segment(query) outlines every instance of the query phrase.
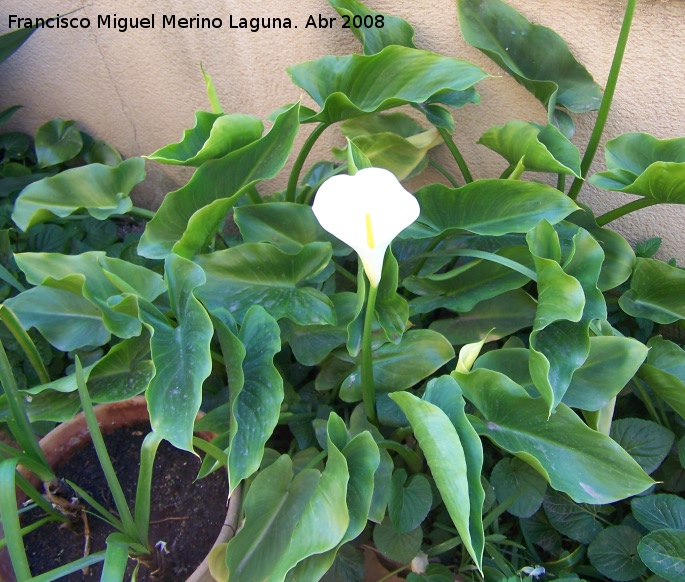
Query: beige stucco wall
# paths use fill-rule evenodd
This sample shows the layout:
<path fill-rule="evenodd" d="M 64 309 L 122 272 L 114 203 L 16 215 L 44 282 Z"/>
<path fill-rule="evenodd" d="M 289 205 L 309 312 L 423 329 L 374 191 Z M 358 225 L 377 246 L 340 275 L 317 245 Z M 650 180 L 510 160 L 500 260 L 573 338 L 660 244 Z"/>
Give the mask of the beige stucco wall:
<path fill-rule="evenodd" d="M 55 116 L 79 121 L 82 128 L 116 146 L 126 156 L 143 155 L 180 138 L 183 129 L 192 125 L 194 110 L 208 107 L 199 62 L 212 75 L 225 110 L 265 116 L 281 105 L 299 99 L 302 91 L 291 84 L 285 70 L 288 65 L 330 54 L 344 54 L 360 50 L 349 30 L 304 28 L 309 14 L 337 15 L 324 0 L 277 1 L 212 0 L 79 0 L 70 4 L 60 0 L 0 0 L 0 31 L 7 30 L 9 13 L 25 17 L 50 16 L 81 5 L 76 15 L 89 17 L 94 24 L 87 30 L 39 30 L 18 53 L 1 66 L 0 108 L 19 103 L 25 106 L 8 127 L 29 131 Z M 685 136 L 685 69 L 685 0 L 639 0 L 621 79 L 605 135 L 609 138 L 628 131 L 645 131 L 662 138 Z M 369 7 L 406 18 L 414 25 L 418 46 L 474 61 L 496 77 L 479 84 L 483 103 L 455 111 L 457 126 L 456 138 L 476 177 L 493 177 L 504 168 L 500 158 L 474 143 L 486 128 L 513 118 L 545 122 L 544 108 L 481 54 L 464 43 L 458 31 L 455 0 L 433 0 L 430 4 L 416 0 L 368 0 Z M 552 27 L 560 33 L 602 86 L 606 81 L 625 3 L 621 0 L 509 0 L 511 4 L 536 23 Z M 675 256 L 685 264 L 685 207 L 661 206 L 644 210 L 612 224 L 634 241 L 661 235 L 664 239 L 661 257 Z M 138 202 L 154 208 L 166 193 L 182 185 L 189 174 L 185 169 L 171 169 L 148 162 L 148 180 L 134 192 Z M 218 30 L 162 30 L 159 22 L 162 15 L 222 17 L 225 26 Z M 249 31 L 228 29 L 229 13 L 235 18 L 276 16 L 291 18 L 297 29 Z M 156 30 L 96 29 L 97 15 L 136 16 L 158 15 Z M 600 213 L 620 204 L 616 195 L 595 192 L 586 187 L 581 197 Z M 586 143 L 592 117 L 578 119 L 575 142 L 582 147 Z M 329 130 L 317 152 L 322 155 L 340 139 L 335 128 Z M 441 162 L 454 167 L 446 151 L 441 153 Z M 598 157 L 594 170 L 602 168 L 604 158 Z M 426 179 L 439 179 L 428 172 Z"/>

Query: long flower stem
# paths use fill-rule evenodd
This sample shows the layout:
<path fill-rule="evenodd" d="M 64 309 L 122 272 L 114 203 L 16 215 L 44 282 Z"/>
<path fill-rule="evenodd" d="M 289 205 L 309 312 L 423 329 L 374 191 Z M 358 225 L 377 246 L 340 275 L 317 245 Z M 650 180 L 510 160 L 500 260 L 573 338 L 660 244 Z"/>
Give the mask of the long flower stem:
<path fill-rule="evenodd" d="M 623 21 L 606 86 L 597 117 L 589 142 L 581 163 L 581 178 L 575 178 L 568 192 L 569 197 L 575 200 L 582 187 L 599 145 L 610 110 L 621 67 L 630 30 L 637 0 L 628 0 Z"/>
<path fill-rule="evenodd" d="M 329 126 L 322 122 L 311 133 L 306 140 L 296 159 L 290 174 L 286 194 L 286 202 L 295 202 L 297 190 L 297 185 L 300 173 L 308 155 L 317 140 L 323 132 Z"/>
<path fill-rule="evenodd" d="M 658 203 L 653 199 L 642 197 L 608 212 L 596 218 L 597 223 L 599 226 L 603 226 L 619 218 L 632 212 Z"/>
<path fill-rule="evenodd" d="M 447 146 L 459 167 L 465 182 L 469 183 L 474 180 L 462 155 L 452 138 L 451 134 L 444 128 L 438 127 L 438 130 L 444 142 Z"/>
<path fill-rule="evenodd" d="M 132 206 L 129 213 L 145 219 L 150 220 L 155 217 L 155 211 L 150 210 L 136 206 Z"/>
<path fill-rule="evenodd" d="M 372 424 L 377 425 L 377 418 L 375 402 L 375 390 L 373 374 L 372 331 L 376 299 L 378 290 L 377 286 L 370 285 L 366 306 L 362 336 L 362 366 L 361 371 L 362 395 L 365 411 L 368 419 Z"/>

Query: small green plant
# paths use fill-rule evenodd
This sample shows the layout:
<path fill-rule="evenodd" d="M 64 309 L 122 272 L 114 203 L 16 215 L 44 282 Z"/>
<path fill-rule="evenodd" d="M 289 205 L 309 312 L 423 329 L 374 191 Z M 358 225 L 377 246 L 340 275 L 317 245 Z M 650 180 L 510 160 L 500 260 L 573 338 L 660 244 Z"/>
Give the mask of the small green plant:
<path fill-rule="evenodd" d="M 341 16 L 371 16 L 374 26 L 354 29 L 365 54 L 327 57 L 288 68 L 292 81 L 311 96 L 317 108 L 288 103 L 270 117 L 271 126 L 250 115 L 223 112 L 210 78 L 205 75 L 212 111 L 200 111 L 181 141 L 150 154 L 149 161 L 197 167 L 188 184 L 168 194 L 148 223 L 137 247 L 146 264 L 93 251 L 74 255 L 22 252 L 14 257 L 30 288 L 5 302 L 25 329 L 34 328 L 60 351 L 99 348 L 107 352 L 82 371 L 93 401 L 145 393 L 155 437 L 192 451 L 195 416 L 201 405 L 210 410 L 200 424 L 220 434 L 212 445 L 226 454 L 230 492 L 245 488 L 242 528 L 210 557 L 216 580 L 361 580 L 368 542 L 412 582 L 461 578 L 477 580 L 597 579 L 632 580 L 654 573 L 668 580 L 682 580 L 684 531 L 677 494 L 682 491 L 685 350 L 659 335 L 685 320 L 685 274 L 677 266 L 653 259 L 654 244 L 642 246 L 638 257 L 624 238 L 605 226 L 618 217 L 652 204 L 685 202 L 685 139 L 663 140 L 636 132 L 606 143 L 607 170 L 588 177 L 615 90 L 636 1 L 629 0 L 607 87 L 604 93 L 555 32 L 534 24 L 500 0 L 457 0 L 461 33 L 535 95 L 549 111 L 547 125 L 515 120 L 488 130 L 479 142 L 504 158 L 498 178 L 474 180 L 458 147 L 452 110 L 479 102 L 476 84 L 495 81 L 473 63 L 417 49 L 409 22 L 373 11 L 355 0 L 329 0 Z M 58 175 L 27 187 L 17 198 L 11 217 L 21 230 L 46 221 L 63 209 L 115 216 L 130 204 L 116 187 L 101 197 L 54 187 Z M 31 419 L 64 420 L 50 405 L 74 399 L 80 381 L 71 376 L 29 387 Z M 441 142 L 451 151 L 459 176 L 439 166 L 445 180 L 408 193 L 396 182 L 436 163 L 429 152 Z M 635 194 L 636 200 L 599 217 L 576 199 L 586 179 L 603 189 Z M 308 163 L 317 138 L 338 123 L 349 142 L 329 160 Z M 576 114 L 598 110 L 596 126 L 583 155 L 570 140 Z M 257 191 L 281 171 L 292 153 L 294 161 L 284 192 Z M 126 184 L 144 162 L 129 159 L 110 171 Z M 313 126 L 299 153 L 291 152 L 299 130 Z M 527 178 L 531 172 L 548 174 L 554 186 Z M 38 318 L 35 305 L 50 305 Z M 395 108 L 412 106 L 414 117 Z M 207 459 L 202 474 L 217 467 Z M 224 228 L 232 218 L 238 234 Z"/>

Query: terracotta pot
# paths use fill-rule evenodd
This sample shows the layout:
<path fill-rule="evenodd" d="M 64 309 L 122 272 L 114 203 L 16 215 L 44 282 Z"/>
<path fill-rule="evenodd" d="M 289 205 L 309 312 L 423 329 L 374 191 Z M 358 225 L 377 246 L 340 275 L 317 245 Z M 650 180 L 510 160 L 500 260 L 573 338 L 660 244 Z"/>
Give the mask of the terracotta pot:
<path fill-rule="evenodd" d="M 69 421 L 60 424 L 39 441 L 50 467 L 55 467 L 67 461 L 91 440 L 84 415 L 80 413 Z M 125 401 L 94 406 L 94 410 L 102 433 L 107 434 L 123 427 L 149 421 L 148 407 L 143 395 Z M 214 545 L 226 542 L 234 535 L 237 524 L 240 502 L 238 488 L 230 500 L 226 520 Z M 0 551 L 0 582 L 18 582 L 13 572 L 7 549 Z M 209 572 L 206 558 L 187 580 L 187 582 L 215 582 Z M 25 474 L 36 488 L 41 486 L 40 480 L 33 474 Z M 207 432 L 198 432 L 197 435 L 209 441 L 215 435 Z M 19 504 L 25 500 L 18 496 Z"/>

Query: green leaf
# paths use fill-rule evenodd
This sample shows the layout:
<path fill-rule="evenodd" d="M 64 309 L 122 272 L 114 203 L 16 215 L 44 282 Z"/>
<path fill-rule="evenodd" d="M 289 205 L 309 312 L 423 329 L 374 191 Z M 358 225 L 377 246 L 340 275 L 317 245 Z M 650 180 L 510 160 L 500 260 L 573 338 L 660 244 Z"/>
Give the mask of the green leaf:
<path fill-rule="evenodd" d="M 657 336 L 650 339 L 647 345 L 650 350 L 646 360 L 638 372 L 638 377 L 646 381 L 652 390 L 672 407 L 681 417 L 685 418 L 685 351 L 675 343 Z"/>
<path fill-rule="evenodd" d="M 573 57 L 565 41 L 551 29 L 531 23 L 517 11 L 500 0 L 457 0 L 460 28 L 465 41 L 483 52 L 531 92 L 548 109 L 551 122 L 556 105 L 573 112 L 584 112 L 598 109 L 601 99 L 601 90 L 584 67 Z M 538 58 L 544 54 L 545 59 Z"/>
<path fill-rule="evenodd" d="M 364 431 L 350 440 L 346 434 L 343 443 L 337 443 L 343 445 L 342 452 L 346 460 L 350 477 L 347 488 L 346 502 L 349 512 L 349 524 L 347 530 L 335 548 L 325 553 L 311 556 L 298 564 L 290 573 L 297 580 L 318 580 L 330 568 L 337 556 L 346 546 L 342 545 L 358 537 L 366 527 L 374 493 L 374 474 L 379 467 L 380 457 L 379 450 L 370 432 Z M 332 415 L 329 422 L 338 422 L 344 430 L 344 425 L 339 417 Z"/>
<path fill-rule="evenodd" d="M 523 388 L 498 372 L 479 369 L 467 374 L 453 373 L 465 396 L 483 415 L 483 419 L 470 419 L 478 433 L 486 436 L 499 446 L 528 463 L 544 476 L 555 489 L 568 493 L 576 502 L 600 504 L 612 502 L 642 492 L 654 483 L 621 447 L 610 438 L 591 429 L 570 409 L 562 403 L 550 417 L 547 405 L 542 399 L 530 397 Z"/>
<path fill-rule="evenodd" d="M 635 268 L 630 283 L 630 288 L 619 298 L 619 305 L 627 314 L 636 317 L 642 317 L 663 324 L 669 324 L 681 319 L 685 319 L 685 271 L 658 260 L 637 258 Z"/>
<path fill-rule="evenodd" d="M 547 404 L 550 415 L 562 399 L 570 383 L 572 375 L 585 361 L 589 352 L 589 321 L 582 322 L 586 299 L 583 286 L 578 279 L 565 272 L 561 265 L 561 250 L 558 235 L 550 224 L 543 221 L 528 233 L 526 238 L 533 256 L 538 277 L 538 307 L 530 340 L 530 371 L 533 382 Z M 595 243 L 600 256 L 594 257 L 597 278 L 603 257 L 600 246 Z"/>
<path fill-rule="evenodd" d="M 408 47 L 414 47 L 413 39 L 414 35 L 413 27 L 408 22 L 401 18 L 383 14 L 370 9 L 356 0 L 329 0 L 329 4 L 342 16 L 346 15 L 352 18 L 356 15 L 363 17 L 372 16 L 376 25 L 378 15 L 383 17 L 382 26 L 362 27 L 351 26 L 350 29 L 362 44 L 366 55 L 376 54 L 386 47 L 392 45 L 398 45 Z"/>
<path fill-rule="evenodd" d="M 508 512 L 517 517 L 525 518 L 530 517 L 540 508 L 547 488 L 547 484 L 543 477 L 529 465 L 515 458 L 506 457 L 500 460 L 494 468 L 490 477 L 490 482 L 494 490 L 497 500 L 501 504 L 517 493 L 520 494 L 507 509 Z"/>
<path fill-rule="evenodd" d="M 231 152 L 238 150 L 259 139 L 263 131 L 263 123 L 257 118 L 249 115 L 239 114 L 226 115 L 201 111 L 195 113 L 196 122 L 193 128 L 185 131 L 181 142 L 168 145 L 151 154 L 148 159 L 167 164 L 198 167 L 209 160 L 220 158 Z"/>
<path fill-rule="evenodd" d="M 405 333 L 399 344 L 387 343 L 373 352 L 373 373 L 376 392 L 394 392 L 404 390 L 416 384 L 430 375 L 454 357 L 454 349 L 444 337 L 432 331 L 417 329 Z M 342 360 L 354 365 L 343 381 L 340 390 L 340 398 L 346 402 L 356 402 L 362 399 L 361 382 L 361 365 L 345 352 L 338 355 Z"/>
<path fill-rule="evenodd" d="M 481 467 L 474 467 L 473 457 L 468 464 L 464 448 L 471 450 L 472 444 L 468 442 L 462 445 L 462 436 L 456 427 L 451 417 L 438 406 L 406 392 L 398 392 L 391 395 L 391 399 L 395 401 L 407 417 L 414 431 L 415 436 L 424 454 L 443 501 L 465 546 L 478 568 L 482 570 L 482 561 L 484 542 L 482 523 L 480 517 L 484 495 L 479 479 L 480 490 L 477 494 L 468 475 L 470 463 L 472 471 Z M 450 403 L 450 395 L 444 393 L 445 389 L 456 388 L 451 379 L 443 378 L 432 383 L 432 398 L 442 403 Z M 449 411 L 454 415 L 459 414 L 465 419 L 462 408 L 460 413 L 455 408 Z"/>
<path fill-rule="evenodd" d="M 7 108 L 1 111 L 0 112 L 0 128 L 9 121 L 18 110 L 23 107 L 19 105 L 15 105 Z M 2 37 L 0 34 L 0 45 L 1 45 L 2 41 Z M 2 50 L 1 46 L 0 48 L 0 52 Z"/>
<path fill-rule="evenodd" d="M 612 421 L 610 436 L 617 442 L 634 458 L 647 474 L 653 473 L 661 464 L 668 454 L 675 440 L 674 434 L 666 428 L 651 421 L 637 418 L 625 418 Z"/>
<path fill-rule="evenodd" d="M 450 271 L 422 277 L 411 276 L 404 279 L 403 284 L 406 289 L 421 296 L 410 300 L 410 308 L 413 314 L 431 312 L 442 307 L 458 312 L 467 312 L 480 302 L 500 296 L 509 291 L 520 288 L 530 280 L 529 276 L 511 268 L 507 263 L 512 262 L 527 269 L 533 264 L 529 250 L 522 246 L 509 246 L 498 250 L 492 260 L 477 259 L 464 264 Z M 494 259 L 502 260 L 505 264 L 495 263 Z"/>
<path fill-rule="evenodd" d="M 228 459 L 229 493 L 232 493 L 242 480 L 248 478 L 259 469 L 266 442 L 270 438 L 277 423 L 283 398 L 283 381 L 273 362 L 274 355 L 281 350 L 280 331 L 277 323 L 260 305 L 254 305 L 246 313 L 237 338 L 244 347 L 244 358 L 241 363 L 242 369 L 240 375 L 231 374 L 228 367 L 231 400 L 230 441 Z M 226 358 L 228 350 L 222 341 L 222 349 Z M 227 326 L 218 333 L 230 333 Z"/>
<path fill-rule="evenodd" d="M 642 497 L 638 497 L 631 500 L 631 504 L 632 514 L 638 522 L 650 532 L 662 529 L 673 529 L 685 531 L 685 500 L 677 495 L 667 494 L 656 494 Z"/>
<path fill-rule="evenodd" d="M 649 350 L 645 345 L 631 338 L 602 336 L 590 337 L 590 350 L 587 358 L 581 367 L 574 372 L 571 382 L 562 400 L 567 406 L 588 411 L 598 411 L 608 403 L 618 394 L 634 375 L 646 357 Z"/>
<path fill-rule="evenodd" d="M 441 319 L 431 323 L 430 329 L 442 334 L 454 345 L 462 345 L 485 340 L 489 342 L 498 340 L 527 327 L 532 327 L 537 306 L 535 300 L 527 293 L 521 289 L 514 289 L 496 297 L 479 302 L 471 311 L 459 312 L 459 318 L 451 319 Z"/>
<path fill-rule="evenodd" d="M 37 29 L 31 28 L 20 28 L 11 31 L 7 31 L 0 35 L 0 63 L 1 63 L 10 57 L 33 33 Z"/>
<path fill-rule="evenodd" d="M 283 580 L 288 571 L 307 557 L 329 551 L 337 545 L 346 533 L 350 520 L 346 500 L 349 473 L 345 457 L 331 441 L 331 422 L 329 418 L 328 460 L 323 473 L 313 469 L 303 470 L 293 478 L 292 464 L 290 458 L 284 455 L 257 476 L 251 486 L 244 504 L 245 522 L 238 534 L 229 541 L 227 548 L 227 566 L 231 580 Z"/>
<path fill-rule="evenodd" d="M 420 526 L 415 529 L 404 533 L 398 532 L 393 526 L 389 518 L 386 518 L 379 524 L 374 527 L 373 536 L 373 541 L 377 549 L 386 557 L 400 563 L 408 563 L 419 553 L 423 539 L 423 533 Z"/>
<path fill-rule="evenodd" d="M 407 482 L 407 472 L 403 469 L 396 469 L 393 474 L 388 511 L 394 529 L 400 534 L 410 532 L 420 526 L 431 508 L 432 500 L 431 486 L 427 478 L 420 474 L 412 476 Z"/>
<path fill-rule="evenodd" d="M 549 490 L 545 496 L 544 501 L 544 511 L 551 525 L 562 534 L 582 544 L 589 544 L 604 529 L 598 518 L 598 506 L 575 503 L 565 495 L 555 491 Z"/>
<path fill-rule="evenodd" d="M 398 287 L 399 265 L 392 252 L 388 251 L 385 258 L 375 306 L 375 311 L 379 324 L 388 340 L 396 344 L 400 342 L 408 323 L 409 313 L 409 307 L 407 301 L 397 291 Z"/>
<path fill-rule="evenodd" d="M 492 127 L 485 132 L 477 142 L 502 155 L 513 169 L 521 162 L 525 170 L 531 171 L 570 175 L 580 178 L 581 173 L 580 164 L 580 155 L 577 148 L 553 125 L 541 126 L 537 124 L 519 121 L 509 121 L 505 125 Z"/>
<path fill-rule="evenodd" d="M 171 306 L 177 325 L 173 327 L 163 314 L 150 304 L 141 300 L 141 319 L 150 328 L 152 335 L 150 347 L 156 372 L 147 389 L 146 395 L 152 429 L 176 447 L 185 450 L 192 451 L 193 425 L 202 400 L 202 384 L 211 372 L 210 342 L 213 335 L 212 323 L 206 311 L 195 296 L 196 289 L 205 283 L 205 275 L 198 266 L 176 255 L 170 255 L 165 262 L 165 274 Z"/>
<path fill-rule="evenodd" d="M 286 202 L 274 202 L 262 204 L 239 206 L 234 211 L 234 218 L 245 243 L 268 242 L 276 246 L 286 253 L 294 254 L 300 252 L 305 245 L 316 242 L 327 241 L 333 245 L 334 254 L 349 254 L 349 248 L 334 237 L 323 230 L 312 211 L 311 206 Z"/>
<path fill-rule="evenodd" d="M 249 243 L 225 250 L 198 256 L 195 261 L 205 271 L 207 280 L 204 286 L 198 290 L 198 295 L 210 309 L 225 307 L 240 322 L 251 305 L 260 304 L 276 320 L 286 317 L 301 325 L 324 324 L 335 324 L 335 315 L 332 302 L 324 293 L 303 285 L 305 281 L 314 277 L 326 267 L 331 258 L 331 246 L 327 243 L 313 243 L 305 246 L 297 254 L 286 254 L 277 247 L 267 243 Z"/>
<path fill-rule="evenodd" d="M 661 140 L 645 133 L 627 133 L 619 136 L 607 142 L 605 151 L 607 171 L 596 173 L 589 179 L 592 184 L 603 189 L 634 194 L 652 199 L 658 203 L 685 203 L 685 138 L 666 139 Z"/>
<path fill-rule="evenodd" d="M 180 189 L 167 194 L 152 220 L 147 225 L 140 242 L 138 253 L 149 258 L 163 258 L 172 251 L 189 258 L 206 247 L 211 238 L 218 232 L 228 212 L 247 190 L 261 180 L 272 178 L 281 170 L 287 160 L 299 127 L 299 105 L 295 104 L 280 114 L 267 134 L 252 143 L 221 158 L 207 161 L 194 174 L 188 183 Z"/>
<path fill-rule="evenodd" d="M 124 214 L 132 208 L 132 202 L 129 195 L 133 187 L 145 178 L 144 162 L 142 158 L 129 158 L 114 168 L 100 164 L 92 164 L 66 170 L 54 176 L 32 183 L 21 192 L 15 203 L 12 219 L 20 229 L 25 230 L 34 224 L 46 222 L 56 217 L 65 218 L 83 207 L 92 217 L 102 220 L 117 214 Z"/>
<path fill-rule="evenodd" d="M 76 157 L 83 147 L 82 137 L 74 122 L 56 118 L 43 125 L 37 130 L 35 138 L 35 149 L 39 167 L 44 168 L 62 163 Z"/>
<path fill-rule="evenodd" d="M 677 530 L 667 530 L 654 531 L 644 537 L 638 545 L 639 556 L 647 567 L 660 577 L 671 582 L 685 582 L 685 532 Z"/>
<path fill-rule="evenodd" d="M 645 574 L 646 569 L 638 554 L 638 545 L 641 539 L 640 533 L 627 526 L 619 525 L 610 527 L 599 533 L 588 549 L 588 556 L 592 565 L 602 574 L 612 580 L 621 581 L 628 581 L 636 579 Z"/>
<path fill-rule="evenodd" d="M 341 57 L 326 56 L 314 61 L 298 64 L 287 69 L 294 84 L 306 91 L 322 109 L 316 114 L 305 121 L 329 124 L 361 115 L 385 110 L 409 103 L 422 103 L 432 99 L 439 101 L 444 91 L 460 91 L 470 88 L 477 82 L 488 76 L 485 72 L 469 62 L 407 47 L 388 46 L 380 52 L 371 56 L 350 55 Z M 383 79 L 384 83 L 364 84 L 357 83 L 360 78 Z"/>
<path fill-rule="evenodd" d="M 421 214 L 416 224 L 407 231 L 416 237 L 431 237 L 441 234 L 448 229 L 460 229 L 479 234 L 499 236 L 510 233 L 526 233 L 543 219 L 553 224 L 562 220 L 577 209 L 575 203 L 562 193 L 550 186 L 540 183 L 503 180 L 477 180 L 462 187 L 454 189 L 438 184 L 426 186 L 415 193 L 421 208 Z"/>

